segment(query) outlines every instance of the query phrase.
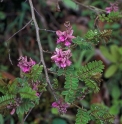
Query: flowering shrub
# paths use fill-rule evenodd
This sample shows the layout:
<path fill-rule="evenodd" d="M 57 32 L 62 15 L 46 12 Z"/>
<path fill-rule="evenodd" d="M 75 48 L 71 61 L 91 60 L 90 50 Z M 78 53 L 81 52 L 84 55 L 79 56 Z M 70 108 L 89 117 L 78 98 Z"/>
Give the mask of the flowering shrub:
<path fill-rule="evenodd" d="M 34 10 L 36 11 L 33 6 L 32 0 L 28 0 L 31 10 L 32 18 L 31 23 L 33 20 L 33 26 L 35 26 L 37 42 L 39 47 L 40 58 L 40 62 L 36 63 L 33 59 L 27 59 L 27 56 L 22 56 L 18 59 L 18 63 L 17 65 L 21 70 L 23 72 L 20 78 L 16 78 L 10 81 L 10 83 L 6 84 L 2 75 L 0 77 L 0 91 L 3 96 L 0 99 L 0 112 L 6 114 L 6 111 L 12 115 L 16 113 L 20 119 L 20 123 L 24 123 L 29 115 L 32 109 L 37 105 L 38 105 L 41 100 L 41 96 L 44 92 L 49 91 L 54 98 L 53 102 L 51 107 L 58 109 L 59 114 L 66 114 L 68 108 L 73 107 L 73 106 L 77 108 L 76 120 L 76 124 L 87 124 L 91 121 L 95 121 L 96 123 L 105 124 L 114 123 L 114 116 L 111 114 L 106 106 L 101 104 L 93 104 L 89 107 L 84 107 L 77 103 L 81 100 L 85 99 L 88 94 L 94 93 L 98 93 L 100 89 L 100 84 L 102 80 L 101 78 L 104 67 L 103 62 L 99 60 L 99 61 L 94 60 L 94 61 L 85 64 L 83 67 L 82 63 L 79 68 L 75 68 L 73 61 L 70 60 L 73 55 L 72 51 L 77 49 L 77 48 L 81 50 L 81 52 L 84 50 L 90 50 L 96 45 L 100 44 L 102 40 L 108 42 L 111 36 L 113 30 L 104 30 L 102 31 L 98 29 L 93 30 L 89 30 L 84 37 L 77 36 L 73 36 L 73 31 L 72 27 L 68 21 L 64 23 L 66 30 L 62 32 L 59 30 L 55 33 L 58 37 L 55 43 L 57 45 L 54 52 L 50 57 L 50 60 L 52 60 L 56 66 L 54 66 L 48 69 L 45 63 L 43 52 L 44 52 L 40 39 L 39 31 L 40 29 L 36 20 Z M 109 14 L 99 14 L 96 18 L 103 21 L 112 22 L 116 21 L 122 17 L 121 13 L 117 12 L 118 8 L 117 3 L 111 4 L 111 6 L 102 11 Z M 58 77 L 63 76 L 65 80 L 63 85 L 59 85 Z M 53 81 L 51 80 L 49 75 L 50 73 L 54 74 Z M 55 82 L 59 86 L 61 86 L 61 90 L 54 86 Z"/>

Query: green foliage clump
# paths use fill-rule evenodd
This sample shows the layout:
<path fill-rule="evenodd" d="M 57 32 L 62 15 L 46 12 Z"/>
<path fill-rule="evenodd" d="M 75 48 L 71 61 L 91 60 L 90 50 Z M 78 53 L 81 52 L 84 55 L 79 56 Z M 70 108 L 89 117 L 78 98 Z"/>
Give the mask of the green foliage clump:
<path fill-rule="evenodd" d="M 103 124 L 101 123 L 106 124 L 113 124 L 114 118 L 114 116 L 110 114 L 108 108 L 106 106 L 99 104 L 93 104 L 92 106 L 91 104 L 90 115 L 94 117 L 94 119 L 100 122 L 100 124 Z"/>
<path fill-rule="evenodd" d="M 108 108 L 106 106 L 99 104 L 92 104 L 90 110 L 82 109 L 84 108 L 79 108 L 76 116 L 76 123 L 74 124 L 88 124 L 90 120 L 92 120 L 96 122 L 98 124 L 113 124 L 114 118 L 114 116 L 110 114 Z"/>
<path fill-rule="evenodd" d="M 91 119 L 91 118 L 87 110 L 79 108 L 76 116 L 76 123 L 74 124 L 88 124 L 88 123 Z"/>
<path fill-rule="evenodd" d="M 42 72 L 43 67 L 44 66 L 36 64 L 38 65 L 34 65 L 29 73 L 23 73 L 23 78 L 15 78 L 14 80 L 10 80 L 10 81 L 6 83 L 4 77 L 0 76 L 0 92 L 3 94 L 1 98 L 0 96 L 0 113 L 3 114 L 4 110 L 7 110 L 7 106 L 15 106 L 16 112 L 19 115 L 17 116 L 24 114 L 26 112 L 27 112 L 37 104 L 39 103 L 39 96 L 36 95 L 37 91 L 33 89 L 33 84 L 37 82 L 40 82 L 40 75 Z M 38 92 L 42 91 L 41 90 L 41 85 L 40 83 L 40 87 Z M 11 107 L 10 109 L 12 109 Z"/>
<path fill-rule="evenodd" d="M 95 45 L 93 44 L 97 45 L 100 41 L 104 41 L 108 42 L 111 36 L 112 32 L 112 30 L 105 30 L 101 31 L 94 29 L 96 30 L 90 30 L 85 34 L 84 38 L 82 38 L 78 36 L 74 39 L 73 38 L 73 43 L 74 43 L 79 46 L 80 46 L 81 49 L 86 50 L 91 50 L 92 49 L 92 45 Z"/>
<path fill-rule="evenodd" d="M 103 14 L 99 15 L 99 20 L 103 21 L 104 23 L 104 21 L 111 22 L 115 22 L 119 21 L 122 17 L 122 13 L 120 12 L 110 12 L 110 13 L 106 15 L 107 14 Z"/>
<path fill-rule="evenodd" d="M 65 77 L 66 75 L 65 79 L 66 81 L 65 82 L 65 86 L 64 84 L 65 91 L 62 92 L 62 95 L 65 95 L 65 101 L 68 102 L 72 103 L 75 99 L 76 96 L 75 95 L 77 88 L 78 90 L 79 81 L 76 74 L 75 73 L 74 67 L 70 66 L 72 67 L 68 67 L 66 71 L 65 69 Z"/>
<path fill-rule="evenodd" d="M 88 89 L 91 91 L 97 92 L 99 91 L 99 87 L 98 85 L 100 81 L 101 73 L 103 71 L 104 67 L 102 63 L 102 61 L 92 61 L 94 62 L 89 62 L 87 65 L 83 66 L 78 70 L 80 71 L 75 71 L 75 70 L 72 66 L 67 68 L 66 71 L 65 69 L 63 74 L 67 77 L 64 79 L 66 79 L 64 87 L 65 89 L 62 93 L 62 95 L 65 95 L 65 100 L 66 102 L 70 102 L 70 103 L 74 102 L 74 100 L 80 97 L 80 96 L 79 92 L 78 92 L 80 88 L 79 85 L 79 80 L 83 81 Z M 82 89 L 80 92 L 82 93 Z"/>
<path fill-rule="evenodd" d="M 92 91 L 97 92 L 99 91 L 98 82 L 99 84 L 99 79 L 101 75 L 102 70 L 103 72 L 104 66 L 102 63 L 102 61 L 92 61 L 94 62 L 90 62 L 86 65 L 81 67 L 77 72 L 77 74 L 79 78 L 79 80 L 84 81 L 85 85 L 92 90 Z"/>
<path fill-rule="evenodd" d="M 117 71 L 118 70 L 122 71 L 122 63 L 121 65 L 122 61 L 122 47 L 118 47 L 117 45 L 112 45 L 108 48 L 104 47 L 106 46 L 101 46 L 100 49 L 102 53 L 111 63 L 111 64 L 107 69 L 105 73 L 105 77 L 108 78 L 113 76 Z"/>

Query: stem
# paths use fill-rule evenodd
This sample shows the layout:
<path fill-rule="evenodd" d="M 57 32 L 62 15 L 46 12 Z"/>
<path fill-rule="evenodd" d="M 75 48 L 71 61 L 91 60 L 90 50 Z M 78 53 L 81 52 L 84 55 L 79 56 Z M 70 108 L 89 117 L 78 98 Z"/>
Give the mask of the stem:
<path fill-rule="evenodd" d="M 43 55 L 43 51 L 40 39 L 39 31 L 39 27 L 36 20 L 35 16 L 34 9 L 33 5 L 32 0 L 29 0 L 30 7 L 31 9 L 32 19 L 34 23 L 36 32 L 36 36 L 39 49 L 40 53 L 40 63 L 41 61 L 43 65 L 46 78 L 46 80 L 50 88 L 55 99 L 57 100 L 56 96 L 54 92 L 51 84 L 50 81 L 47 71 L 46 65 L 44 59 Z"/>
<path fill-rule="evenodd" d="M 71 0 L 77 4 L 79 4 L 79 5 L 84 7 L 88 9 L 93 11 L 98 14 L 101 12 L 106 12 L 106 11 L 93 6 L 89 5 L 82 4 L 82 3 L 75 0 Z"/>

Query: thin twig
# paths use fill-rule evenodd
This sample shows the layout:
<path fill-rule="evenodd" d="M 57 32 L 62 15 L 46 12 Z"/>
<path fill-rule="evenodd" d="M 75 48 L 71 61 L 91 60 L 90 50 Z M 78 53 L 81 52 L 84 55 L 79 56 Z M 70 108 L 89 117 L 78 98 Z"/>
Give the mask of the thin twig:
<path fill-rule="evenodd" d="M 9 60 L 11 64 L 12 66 L 13 64 L 11 57 L 10 50 L 10 49 L 8 49 L 8 52 Z"/>
<path fill-rule="evenodd" d="M 44 29 L 40 29 L 39 27 L 39 30 L 41 30 L 49 32 L 55 33 L 56 31 Z"/>
<path fill-rule="evenodd" d="M 15 33 L 9 38 L 4 42 L 6 42 L 12 38 L 21 31 L 27 27 L 27 25 L 28 25 L 32 22 L 32 18 L 25 26 Z"/>
<path fill-rule="evenodd" d="M 98 8 L 90 5 L 86 5 L 79 2 L 75 0 L 71 0 L 77 4 L 82 6 L 95 12 L 98 14 L 100 12 L 106 12 L 106 11 Z"/>
<path fill-rule="evenodd" d="M 25 122 L 27 118 L 31 112 L 33 108 L 31 108 L 25 117 L 23 121 Z"/>
<path fill-rule="evenodd" d="M 33 108 L 31 108 L 25 117 L 23 121 L 24 123 L 31 112 Z M 39 98 L 40 98 L 43 92 L 41 94 L 40 92 Z"/>
<path fill-rule="evenodd" d="M 45 53 L 51 54 L 54 53 L 47 50 L 43 50 L 44 54 Z"/>
<path fill-rule="evenodd" d="M 12 65 L 13 65 L 11 57 L 10 50 L 8 45 L 8 41 L 21 31 L 24 29 L 31 23 L 32 19 L 25 25 L 25 26 L 15 33 L 5 41 L 6 43 L 6 44 L 8 51 L 9 60 Z"/>
<path fill-rule="evenodd" d="M 46 78 L 46 80 L 50 88 L 55 99 L 57 100 L 57 98 L 55 92 L 54 93 L 53 88 L 50 81 L 47 70 L 43 55 L 43 51 L 40 39 L 39 31 L 39 27 L 36 20 L 35 16 L 34 9 L 33 5 L 32 0 L 29 0 L 29 2 L 31 10 L 32 18 L 35 26 L 36 34 L 37 41 L 40 53 L 40 63 L 41 61 L 43 65 Z"/>
<path fill-rule="evenodd" d="M 37 13 L 40 18 L 42 18 L 42 17 L 36 9 L 35 7 L 34 9 L 36 13 Z"/>

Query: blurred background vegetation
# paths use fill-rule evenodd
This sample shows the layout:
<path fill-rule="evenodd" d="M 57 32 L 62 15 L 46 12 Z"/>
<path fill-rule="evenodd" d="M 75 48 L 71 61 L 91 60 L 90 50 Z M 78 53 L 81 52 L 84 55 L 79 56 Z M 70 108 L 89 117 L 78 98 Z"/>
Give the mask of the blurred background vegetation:
<path fill-rule="evenodd" d="M 83 106 L 88 109 L 91 103 L 103 103 L 109 107 L 111 113 L 115 115 L 115 124 L 122 124 L 122 20 L 115 23 L 98 22 L 99 30 L 108 29 L 112 29 L 113 33 L 111 39 L 107 43 L 103 41 L 98 45 L 94 47 L 94 50 L 90 51 L 81 51 L 81 49 L 74 49 L 73 54 L 72 60 L 75 64 L 75 68 L 79 68 L 79 66 L 83 65 L 90 61 L 95 60 L 102 60 L 105 65 L 105 69 L 102 77 L 103 79 L 100 92 L 96 94 L 92 94 L 87 96 L 85 100 L 81 100 L 78 104 Z M 34 27 L 32 23 L 25 28 L 12 38 L 8 40 L 11 36 L 19 30 L 31 20 L 31 15 L 29 6 L 28 1 L 24 0 L 4 0 L 0 4 L 0 70 L 4 76 L 10 79 L 20 76 L 20 72 L 17 66 L 17 60 L 21 55 L 30 57 L 39 63 L 39 53 L 38 46 L 36 40 L 35 31 Z M 97 16 L 95 12 L 88 9 L 82 6 L 79 6 L 70 0 L 63 0 L 59 2 L 59 5 L 61 10 L 60 12 L 56 11 L 56 0 L 33 0 L 37 20 L 40 28 L 54 31 L 59 30 L 65 30 L 63 23 L 69 20 L 74 30 L 74 36 L 84 36 L 87 31 L 91 29 L 95 29 L 94 22 Z M 54 100 L 52 96 L 48 92 L 43 94 L 40 100 L 40 105 L 35 108 L 31 113 L 26 122 L 26 124 L 74 124 L 75 117 L 77 109 L 73 107 L 70 107 L 66 115 L 59 115 L 56 109 L 51 108 L 51 104 Z M 41 42 L 45 51 L 48 50 L 52 52 L 55 50 L 56 42 L 56 34 L 53 32 L 48 32 L 41 29 L 40 32 Z M 77 0 L 77 1 L 87 5 L 95 6 L 101 9 L 105 9 L 109 4 L 109 2 L 114 2 L 114 0 L 108 1 L 110 0 Z M 16 115 L 12 116 L 9 115 L 4 117 L 0 116 L 0 124 L 17 124 Z M 48 68 L 50 68 L 53 64 L 50 58 L 51 54 L 44 53 L 45 60 Z M 58 78 L 58 79 L 61 86 L 63 86 L 64 80 L 63 76 Z M 122 12 L 122 2 L 119 7 Z M 51 81 L 53 81 L 53 75 L 50 75 Z M 10 59 L 12 60 L 13 65 L 11 64 Z M 91 121 L 90 124 L 94 124 Z"/>

